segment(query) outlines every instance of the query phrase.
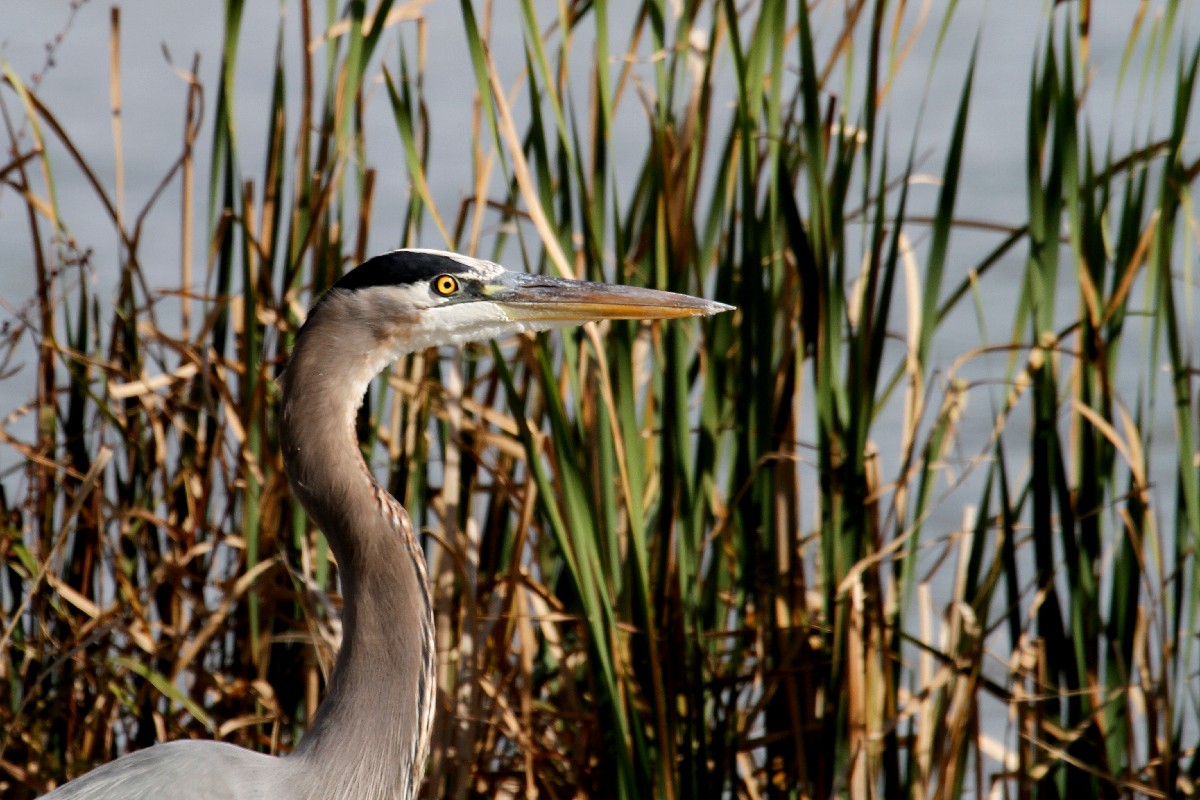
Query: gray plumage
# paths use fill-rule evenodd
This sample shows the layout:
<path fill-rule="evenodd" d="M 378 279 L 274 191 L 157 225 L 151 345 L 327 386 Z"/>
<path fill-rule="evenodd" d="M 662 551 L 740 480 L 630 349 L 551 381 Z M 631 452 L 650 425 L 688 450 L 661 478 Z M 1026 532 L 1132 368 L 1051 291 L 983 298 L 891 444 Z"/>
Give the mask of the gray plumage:
<path fill-rule="evenodd" d="M 398 250 L 372 259 L 348 274 L 315 305 L 299 335 L 282 379 L 281 441 L 285 468 L 294 494 L 326 536 L 337 561 L 344 600 L 343 640 L 325 697 L 300 745 L 287 757 L 271 757 L 225 743 L 195 740 L 165 743 L 121 757 L 45 795 L 46 800 L 412 800 L 420 790 L 433 722 L 436 682 L 434 620 L 424 557 L 405 510 L 375 479 L 363 460 L 355 434 L 355 416 L 371 378 L 400 355 L 442 344 L 453 344 L 604 319 L 669 318 L 717 313 L 730 307 L 672 293 L 511 273 L 494 264 L 440 251 Z"/>

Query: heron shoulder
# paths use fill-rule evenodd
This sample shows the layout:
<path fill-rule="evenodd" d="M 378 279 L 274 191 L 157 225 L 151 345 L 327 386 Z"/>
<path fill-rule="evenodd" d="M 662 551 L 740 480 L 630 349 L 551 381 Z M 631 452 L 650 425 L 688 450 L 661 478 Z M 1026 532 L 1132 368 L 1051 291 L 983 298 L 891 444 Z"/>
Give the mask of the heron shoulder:
<path fill-rule="evenodd" d="M 125 755 L 99 767 L 43 796 L 42 800 L 215 800 L 283 800 L 287 795 L 280 793 L 287 770 L 284 760 L 248 750 L 228 743 L 199 740 L 182 740 L 161 744 Z"/>

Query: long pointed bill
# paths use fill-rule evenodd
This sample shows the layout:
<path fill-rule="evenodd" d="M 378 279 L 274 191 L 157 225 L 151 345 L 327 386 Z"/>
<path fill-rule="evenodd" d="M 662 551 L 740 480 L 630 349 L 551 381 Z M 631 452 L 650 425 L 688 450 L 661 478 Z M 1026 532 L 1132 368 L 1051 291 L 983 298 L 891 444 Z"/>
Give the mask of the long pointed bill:
<path fill-rule="evenodd" d="M 582 322 L 607 319 L 622 320 L 664 319 L 703 316 L 733 310 L 733 306 L 676 293 L 630 286 L 570 280 L 523 273 L 508 272 L 499 276 L 483 288 L 483 294 L 490 300 L 502 306 L 512 319 L 566 322 Z"/>

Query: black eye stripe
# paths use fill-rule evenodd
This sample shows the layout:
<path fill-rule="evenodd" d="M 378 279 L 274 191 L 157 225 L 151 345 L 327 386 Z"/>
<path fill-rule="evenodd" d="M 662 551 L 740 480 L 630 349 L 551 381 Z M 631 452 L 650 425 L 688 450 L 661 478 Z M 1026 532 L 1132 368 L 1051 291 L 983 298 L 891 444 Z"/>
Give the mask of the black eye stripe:
<path fill-rule="evenodd" d="M 441 253 L 406 250 L 398 250 L 373 257 L 344 275 L 336 284 L 340 289 L 355 290 L 380 286 L 400 286 L 432 281 L 441 275 L 454 275 L 467 272 L 471 269 L 466 265 Z"/>

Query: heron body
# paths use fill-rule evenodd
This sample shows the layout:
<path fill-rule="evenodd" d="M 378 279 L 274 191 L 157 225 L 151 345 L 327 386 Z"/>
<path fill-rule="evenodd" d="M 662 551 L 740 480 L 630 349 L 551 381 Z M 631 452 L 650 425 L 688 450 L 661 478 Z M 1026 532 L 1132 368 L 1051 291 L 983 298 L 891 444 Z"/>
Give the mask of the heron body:
<path fill-rule="evenodd" d="M 325 535 L 337 562 L 344 600 L 343 639 L 325 697 L 300 745 L 287 757 L 273 757 L 221 742 L 189 740 L 166 743 L 120 757 L 45 795 L 44 800 L 409 800 L 419 792 L 431 737 L 436 689 L 434 618 L 424 557 L 406 511 L 377 481 L 363 460 L 355 432 L 356 415 L 370 381 L 382 368 L 403 354 L 439 345 L 463 343 L 605 319 L 643 319 L 697 316 L 728 310 L 728 306 L 674 293 L 508 272 L 496 264 L 442 251 L 396 250 L 371 259 L 345 275 L 312 309 L 297 338 L 282 380 L 281 440 L 284 465 L 293 492 Z"/>

